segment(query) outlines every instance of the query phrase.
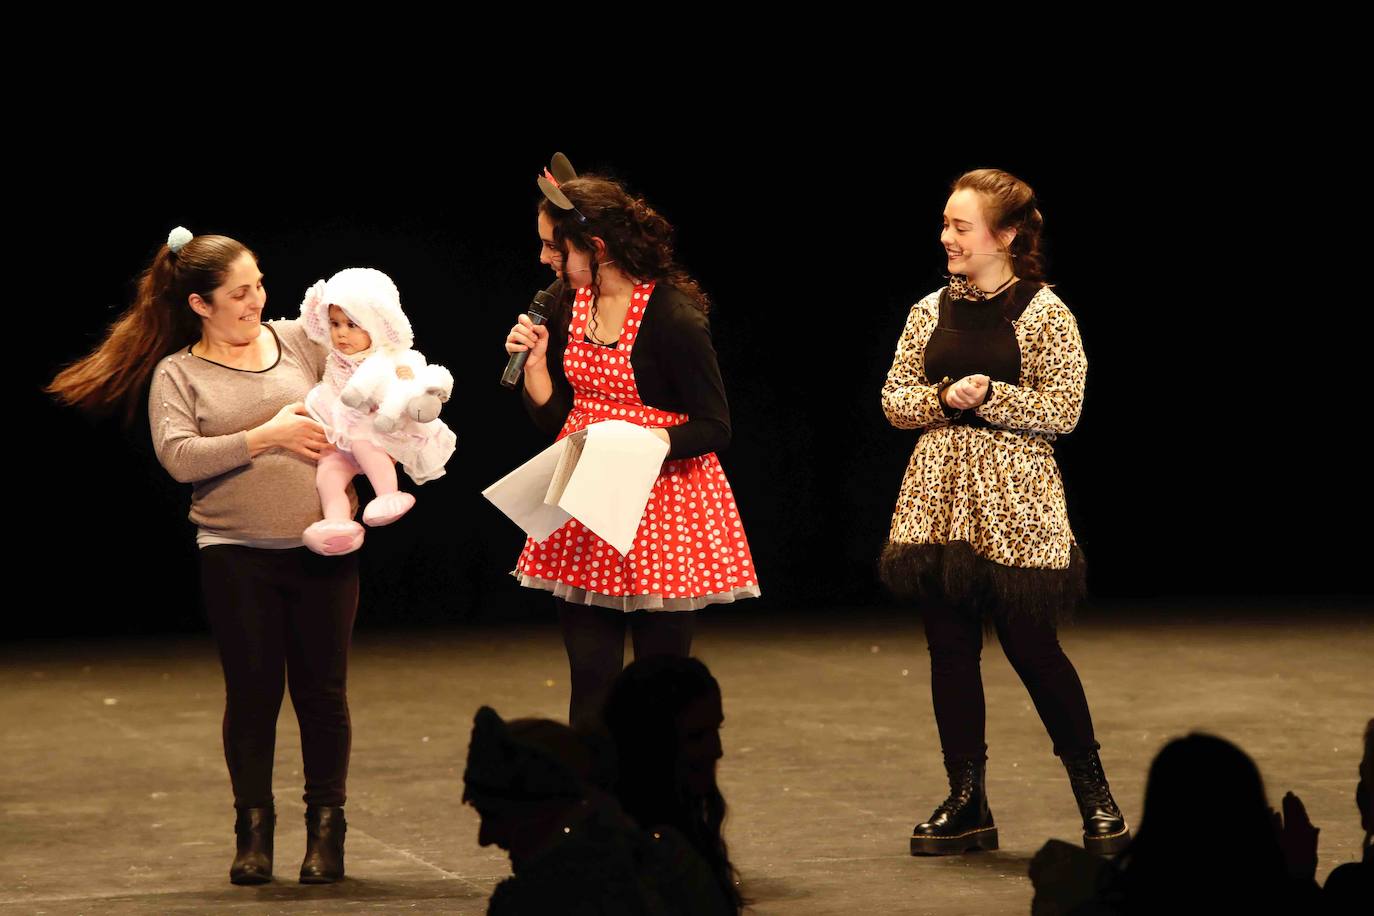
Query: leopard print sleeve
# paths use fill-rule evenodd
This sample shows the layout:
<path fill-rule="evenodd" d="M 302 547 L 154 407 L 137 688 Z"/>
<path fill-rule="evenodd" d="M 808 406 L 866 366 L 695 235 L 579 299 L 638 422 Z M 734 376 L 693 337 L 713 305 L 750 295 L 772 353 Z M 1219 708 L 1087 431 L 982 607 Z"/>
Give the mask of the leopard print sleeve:
<path fill-rule="evenodd" d="M 1023 356 L 1022 385 L 1012 385 L 994 380 L 989 398 L 975 412 L 991 424 L 999 427 L 1057 434 L 1071 432 L 1079 421 L 1085 384 L 1087 363 L 1076 322 L 1066 305 L 1046 287 L 1030 304 L 1018 330 Z"/>
<path fill-rule="evenodd" d="M 936 291 L 915 304 L 910 312 L 882 391 L 882 406 L 888 421 L 898 429 L 915 429 L 949 425 L 937 396 L 937 388 L 924 376 L 924 349 L 938 320 L 938 304 L 940 291 Z"/>

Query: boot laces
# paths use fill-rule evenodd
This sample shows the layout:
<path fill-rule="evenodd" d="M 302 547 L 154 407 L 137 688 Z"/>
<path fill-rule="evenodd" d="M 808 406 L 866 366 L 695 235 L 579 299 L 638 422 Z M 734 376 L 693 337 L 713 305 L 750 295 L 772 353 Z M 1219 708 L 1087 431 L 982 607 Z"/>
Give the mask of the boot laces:
<path fill-rule="evenodd" d="M 1083 804 L 1103 808 L 1115 808 L 1105 774 L 1095 753 L 1084 758 L 1070 762 L 1070 771 L 1077 794 Z"/>

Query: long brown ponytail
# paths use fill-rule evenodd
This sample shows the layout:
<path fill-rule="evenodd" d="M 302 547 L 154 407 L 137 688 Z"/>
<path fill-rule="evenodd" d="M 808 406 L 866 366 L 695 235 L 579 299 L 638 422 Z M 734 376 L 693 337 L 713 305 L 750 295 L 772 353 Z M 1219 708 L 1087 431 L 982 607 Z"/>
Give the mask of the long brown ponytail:
<path fill-rule="evenodd" d="M 142 407 L 143 387 L 160 358 L 195 341 L 201 333 L 201 319 L 189 306 L 188 297 L 195 292 L 208 301 L 214 289 L 221 284 L 230 266 L 245 253 L 253 254 L 244 244 L 223 235 L 195 236 L 175 253 L 165 243 L 141 276 L 133 303 L 110 327 L 102 342 L 87 356 L 63 369 L 44 390 L 63 403 L 95 412 L 120 412 L 128 424 Z"/>

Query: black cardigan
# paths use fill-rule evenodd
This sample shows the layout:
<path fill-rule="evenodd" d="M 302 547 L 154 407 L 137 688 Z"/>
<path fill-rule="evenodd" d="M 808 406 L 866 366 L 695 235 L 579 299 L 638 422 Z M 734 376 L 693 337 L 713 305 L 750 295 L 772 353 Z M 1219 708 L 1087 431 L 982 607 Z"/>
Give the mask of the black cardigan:
<path fill-rule="evenodd" d="M 710 333 L 709 320 L 691 298 L 676 288 L 661 282 L 656 285 L 640 323 L 630 362 L 642 403 L 660 410 L 688 414 L 690 421 L 667 429 L 670 445 L 667 460 L 693 457 L 722 450 L 730 443 L 731 433 L 729 409 Z M 552 397 L 543 406 L 534 406 L 523 384 L 518 386 L 529 415 L 540 429 L 555 436 L 564 424 L 573 404 L 573 394 L 562 364 L 568 337 L 568 308 L 564 304 L 557 318 L 551 320 L 547 364 L 553 385 Z"/>

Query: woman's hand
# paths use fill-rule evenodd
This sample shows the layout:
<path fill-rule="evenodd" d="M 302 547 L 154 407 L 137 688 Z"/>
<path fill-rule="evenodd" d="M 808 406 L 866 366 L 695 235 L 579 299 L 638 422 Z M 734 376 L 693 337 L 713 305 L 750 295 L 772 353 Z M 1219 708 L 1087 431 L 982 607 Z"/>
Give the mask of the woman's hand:
<path fill-rule="evenodd" d="M 283 448 L 316 462 L 329 444 L 322 426 L 312 418 L 302 401 L 284 406 L 270 421 L 247 431 L 250 457 L 254 457 L 272 448 Z"/>
<path fill-rule="evenodd" d="M 542 325 L 538 325 L 531 321 L 528 315 L 522 314 L 506 339 L 505 349 L 509 353 L 529 352 L 525 365 L 525 371 L 544 369 L 549 337 L 548 327 Z"/>
<path fill-rule="evenodd" d="M 943 393 L 943 400 L 948 406 L 958 409 L 971 409 L 981 405 L 985 399 L 990 382 L 989 376 L 978 374 L 964 377 L 945 389 Z"/>
<path fill-rule="evenodd" d="M 649 431 L 666 443 L 671 446 L 671 440 L 666 428 L 649 428 Z"/>

